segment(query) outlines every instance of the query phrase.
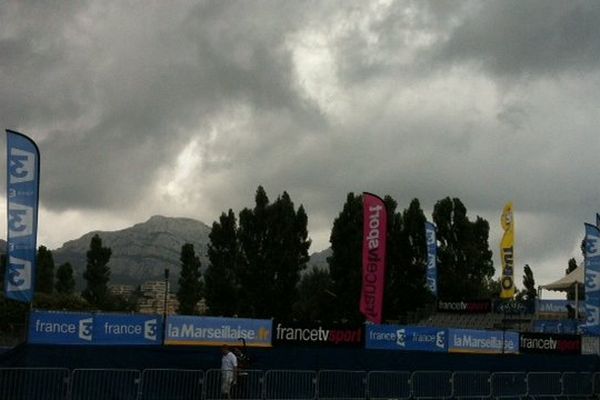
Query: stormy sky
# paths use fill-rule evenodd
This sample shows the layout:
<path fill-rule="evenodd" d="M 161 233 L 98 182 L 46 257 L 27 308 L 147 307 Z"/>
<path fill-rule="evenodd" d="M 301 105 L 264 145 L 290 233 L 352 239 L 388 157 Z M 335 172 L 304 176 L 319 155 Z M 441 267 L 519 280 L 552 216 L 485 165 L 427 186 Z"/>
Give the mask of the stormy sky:
<path fill-rule="evenodd" d="M 522 266 L 529 263 L 539 284 L 561 277 L 571 256 L 581 260 L 579 247 L 585 222 L 593 222 L 600 207 L 600 111 L 600 2 L 540 0 L 466 1 L 92 1 L 29 2 L 0 0 L 0 117 L 3 127 L 31 135 L 43 152 L 39 243 L 54 248 L 91 230 L 118 230 L 157 215 L 194 217 L 210 225 L 223 211 L 252 206 L 256 186 L 263 185 L 272 200 L 285 190 L 307 210 L 313 252 L 327 248 L 332 221 L 340 211 L 348 192 L 370 192 L 393 195 L 402 210 L 417 197 L 429 218 L 435 202 L 447 196 L 461 198 L 473 220 L 478 214 L 490 222 L 490 244 L 499 270 L 500 213 L 507 200 L 515 203 L 517 284 L 521 287 Z"/>

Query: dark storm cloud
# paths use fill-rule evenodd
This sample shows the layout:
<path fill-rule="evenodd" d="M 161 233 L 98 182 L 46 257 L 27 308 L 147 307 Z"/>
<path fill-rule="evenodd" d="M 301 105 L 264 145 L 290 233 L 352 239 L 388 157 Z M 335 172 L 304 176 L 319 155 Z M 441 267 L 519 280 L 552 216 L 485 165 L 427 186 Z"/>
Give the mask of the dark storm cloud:
<path fill-rule="evenodd" d="M 263 184 L 272 200 L 286 189 L 296 204 L 306 206 L 312 235 L 322 238 L 311 250 L 320 250 L 348 192 L 370 191 L 394 196 L 403 210 L 415 196 L 430 217 L 435 202 L 447 196 L 462 198 L 473 219 L 477 214 L 489 219 L 496 251 L 499 232 L 498 217 L 505 201 L 514 200 L 521 261 L 561 265 L 574 253 L 581 238 L 582 222 L 593 218 L 600 192 L 600 178 L 594 172 L 600 143 L 597 135 L 600 82 L 598 55 L 600 48 L 599 2 L 555 1 L 209 1 L 79 2 L 54 4 L 7 1 L 0 4 L 0 114 L 5 125 L 36 137 L 43 153 L 42 204 L 51 211 L 94 209 L 85 215 L 109 215 L 136 223 L 153 214 L 186 215 L 211 223 L 223 211 L 251 206 L 257 185 Z M 178 158 L 184 150 L 193 152 L 187 173 L 179 175 Z"/>
<path fill-rule="evenodd" d="M 600 23 L 600 4 L 596 1 L 528 0 L 508 0 L 473 3 L 472 8 L 461 24 L 451 31 L 447 41 L 440 44 L 438 57 L 440 62 L 451 61 L 459 64 L 471 62 L 482 67 L 499 76 L 524 75 L 535 79 L 540 74 L 555 74 L 567 70 L 573 73 L 588 72 L 597 68 L 600 62 Z"/>
<path fill-rule="evenodd" d="M 0 64 L 0 81 L 5 89 L 0 105 L 4 121 L 12 127 L 43 138 L 40 144 L 44 151 L 44 203 L 49 208 L 122 206 L 129 202 L 138 200 L 152 180 L 158 167 L 174 159 L 192 136 L 204 134 L 212 116 L 233 106 L 244 105 L 259 113 L 263 110 L 294 110 L 291 116 L 298 126 L 320 124 L 320 113 L 298 97 L 291 87 L 291 68 L 289 56 L 283 42 L 285 32 L 301 19 L 303 8 L 283 3 L 273 11 L 269 4 L 221 2 L 198 3 L 183 9 L 163 2 L 131 3 L 91 3 L 67 9 L 49 7 L 38 11 L 34 5 L 15 3 L 5 4 L 1 24 L 4 33 L 0 46 L 4 50 Z M 19 26 L 25 20 L 26 28 Z"/>

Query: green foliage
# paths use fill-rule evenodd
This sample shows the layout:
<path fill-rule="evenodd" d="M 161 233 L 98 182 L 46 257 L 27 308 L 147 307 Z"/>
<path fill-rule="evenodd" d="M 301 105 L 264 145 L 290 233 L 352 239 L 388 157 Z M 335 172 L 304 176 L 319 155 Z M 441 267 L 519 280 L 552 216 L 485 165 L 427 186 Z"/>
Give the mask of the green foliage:
<path fill-rule="evenodd" d="M 86 253 L 87 257 L 87 263 L 86 270 L 83 278 L 87 281 L 85 290 L 82 292 L 82 296 L 93 306 L 103 309 L 110 306 L 109 298 L 108 285 L 110 278 L 110 268 L 108 265 L 112 252 L 110 248 L 102 246 L 102 241 L 98 234 L 92 237 L 90 244 L 90 250 Z"/>
<path fill-rule="evenodd" d="M 335 297 L 331 305 L 335 313 L 336 318 L 340 321 L 359 322 L 364 320 L 359 310 L 359 304 L 362 281 L 362 244 L 363 226 L 362 197 L 349 193 L 339 215 L 334 221 L 330 239 L 332 254 L 328 259 L 333 289 L 332 292 Z"/>
<path fill-rule="evenodd" d="M 530 302 L 534 301 L 537 297 L 537 290 L 535 286 L 535 281 L 532 270 L 527 263 L 524 267 L 523 283 L 525 294 L 525 300 Z"/>
<path fill-rule="evenodd" d="M 426 285 L 426 270 L 427 256 L 425 232 L 425 217 L 418 200 L 414 199 L 402 213 L 396 213 L 397 202 L 387 195 L 384 199 L 388 213 L 386 271 L 386 282 L 384 294 L 384 319 L 396 320 L 401 316 L 434 301 L 433 297 Z M 330 240 L 332 247 L 332 256 L 328 259 L 333 287 L 333 292 L 336 296 L 335 307 L 337 319 L 358 322 L 363 320 L 358 308 L 362 283 L 362 254 L 363 212 L 362 197 L 349 193 L 340 215 L 335 219 Z"/>
<path fill-rule="evenodd" d="M 84 299 L 82 297 L 72 294 L 56 293 L 51 295 L 43 293 L 39 293 L 35 295 L 34 304 L 34 308 L 46 310 L 69 311 L 93 311 L 95 308 Z"/>
<path fill-rule="evenodd" d="M 239 267 L 239 248 L 237 238 L 237 227 L 236 218 L 231 208 L 227 214 L 223 213 L 220 217 L 219 222 L 214 222 L 209 236 L 208 255 L 210 263 L 204 277 L 206 285 L 205 290 L 205 296 L 210 315 L 217 316 L 232 316 L 238 312 L 239 286 L 236 274 Z"/>
<path fill-rule="evenodd" d="M 426 218 L 420 206 L 418 199 L 413 199 L 408 208 L 401 213 L 394 214 L 395 204 L 391 198 L 386 197 L 386 203 L 391 216 L 392 223 L 388 225 L 388 261 L 384 310 L 384 319 L 395 319 L 434 301 L 433 295 L 426 286 L 427 253 L 425 227 Z"/>
<path fill-rule="evenodd" d="M 296 292 L 300 272 L 306 265 L 310 243 L 307 230 L 307 217 L 302 205 L 296 211 L 289 195 L 285 192 L 271 205 L 263 187 L 259 186 L 256 193 L 254 209 L 243 209 L 239 216 L 240 221 L 238 236 L 241 257 L 238 271 L 239 283 L 243 290 L 239 292 L 240 302 L 240 315 L 257 318 L 288 318 L 296 297 Z"/>
<path fill-rule="evenodd" d="M 433 213 L 433 218 L 438 230 L 437 240 L 440 244 L 438 250 L 438 291 L 440 299 L 449 300 L 468 300 L 484 297 L 487 293 L 488 283 L 494 273 L 491 251 L 488 244 L 489 230 L 488 222 L 479 217 L 473 222 L 468 219 L 466 208 L 458 198 L 451 199 L 448 197 L 436 203 Z"/>
<path fill-rule="evenodd" d="M 56 272 L 56 279 L 55 288 L 57 293 L 63 295 L 70 295 L 74 293 L 75 289 L 75 280 L 73 276 L 73 269 L 70 263 L 67 262 L 59 266 Z"/>
<path fill-rule="evenodd" d="M 40 246 L 37 255 L 37 265 L 35 282 L 36 292 L 41 293 L 52 294 L 54 287 L 54 266 L 55 268 L 52 252 L 44 246 Z"/>
<path fill-rule="evenodd" d="M 334 310 L 331 306 L 332 301 L 335 299 L 331 291 L 332 286 L 332 282 L 328 271 L 313 267 L 310 271 L 303 275 L 298 285 L 298 296 L 293 308 L 292 315 L 294 320 L 312 325 L 316 322 L 327 324 L 333 322 L 335 318 Z"/>
<path fill-rule="evenodd" d="M 264 188 L 259 185 L 255 198 L 255 205 L 253 209 L 245 208 L 239 214 L 239 226 L 236 226 L 235 216 L 230 209 L 228 215 L 222 214 L 219 221 L 214 223 L 210 236 L 209 255 L 210 265 L 205 276 L 207 304 L 212 315 L 237 315 L 256 318 L 288 318 L 297 297 L 297 286 L 301 272 L 309 258 L 308 251 L 310 244 L 307 228 L 307 216 L 302 205 L 296 211 L 290 197 L 285 191 L 275 202 L 270 203 Z"/>
<path fill-rule="evenodd" d="M 179 302 L 178 313 L 186 315 L 197 315 L 197 304 L 202 297 L 202 292 L 201 273 L 200 269 L 201 265 L 200 259 L 196 256 L 193 244 L 186 243 L 182 246 L 180 260 L 182 266 L 179 279 L 179 288 L 177 294 L 177 298 Z"/>

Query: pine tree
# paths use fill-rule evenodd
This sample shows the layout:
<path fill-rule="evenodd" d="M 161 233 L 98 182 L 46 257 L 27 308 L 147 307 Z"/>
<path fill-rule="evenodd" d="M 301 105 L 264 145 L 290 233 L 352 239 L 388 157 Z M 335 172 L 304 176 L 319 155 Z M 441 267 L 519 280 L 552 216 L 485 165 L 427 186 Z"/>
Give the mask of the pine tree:
<path fill-rule="evenodd" d="M 524 300 L 528 302 L 534 302 L 537 297 L 537 290 L 535 286 L 535 282 L 532 270 L 527 263 L 524 267 L 523 283 L 525 295 Z"/>
<path fill-rule="evenodd" d="M 363 213 L 362 196 L 356 196 L 349 192 L 342 210 L 334 221 L 330 239 L 332 254 L 328 259 L 333 288 L 332 293 L 333 299 L 332 304 L 336 317 L 339 321 L 360 322 L 365 321 L 359 310 L 359 305 L 362 282 L 362 246 L 363 224 Z"/>
<path fill-rule="evenodd" d="M 270 315 L 279 319 L 288 317 L 297 297 L 297 286 L 300 280 L 300 272 L 305 268 L 309 258 L 308 251 L 311 242 L 308 238 L 307 224 L 308 220 L 304 209 L 301 205 L 296 213 L 293 202 L 286 191 L 269 207 L 269 228 L 267 238 L 266 258 L 272 284 L 267 287 L 267 292 L 262 294 L 264 298 L 277 299 L 276 303 L 271 300 L 267 302 Z"/>
<path fill-rule="evenodd" d="M 56 281 L 55 288 L 57 293 L 61 294 L 70 295 L 74 293 L 75 287 L 75 281 L 73 275 L 73 269 L 70 263 L 67 262 L 59 266 L 56 273 Z"/>
<path fill-rule="evenodd" d="M 335 317 L 333 308 L 331 307 L 332 295 L 331 289 L 332 287 L 332 282 L 328 271 L 313 267 L 310 271 L 303 275 L 298 285 L 298 296 L 293 308 L 293 318 L 297 321 L 309 324 L 319 323 L 326 324 L 332 323 Z"/>
<path fill-rule="evenodd" d="M 37 259 L 37 266 L 35 284 L 37 293 L 41 293 L 52 294 L 54 287 L 54 262 L 52 252 L 44 246 L 40 246 L 38 250 Z"/>
<path fill-rule="evenodd" d="M 238 276 L 241 287 L 240 296 L 240 314 L 247 317 L 257 317 L 266 318 L 271 317 L 268 313 L 269 303 L 273 300 L 265 299 L 264 295 L 266 286 L 270 284 L 268 267 L 266 261 L 266 255 L 264 251 L 267 247 L 268 211 L 269 200 L 263 187 L 259 186 L 256 193 L 254 209 L 244 208 L 239 215 L 239 223 L 238 236 L 240 248 L 240 267 L 238 271 Z"/>
<path fill-rule="evenodd" d="M 83 298 L 87 300 L 89 304 L 102 309 L 106 306 L 109 298 L 108 285 L 111 271 L 108 265 L 112 252 L 110 248 L 102 246 L 102 240 L 97 233 L 92 238 L 90 244 L 90 250 L 86 253 L 87 259 L 87 263 L 86 270 L 83 278 L 87 281 L 85 290 L 82 293 Z"/>
<path fill-rule="evenodd" d="M 289 195 L 285 192 L 271 205 L 264 189 L 260 185 L 256 192 L 254 209 L 245 209 L 240 212 L 240 222 L 238 232 L 240 255 L 240 262 L 238 270 L 238 278 L 242 289 L 239 294 L 240 300 L 240 314 L 248 317 L 265 318 L 275 317 L 280 318 L 288 317 L 296 298 L 296 289 L 300 278 L 299 274 L 308 260 L 308 249 L 310 245 L 307 229 L 307 217 L 302 205 L 296 211 Z"/>
<path fill-rule="evenodd" d="M 450 199 L 449 197 L 437 202 L 434 207 L 433 218 L 438 230 L 437 238 L 440 244 L 438 251 L 438 291 L 440 299 L 449 300 L 469 300 L 484 297 L 487 293 L 490 280 L 494 273 L 491 251 L 488 244 L 489 230 L 489 223 L 478 216 L 475 222 L 469 221 L 466 208 L 458 198 Z"/>
<path fill-rule="evenodd" d="M 209 236 L 208 255 L 210 263 L 205 274 L 205 296 L 210 316 L 232 316 L 238 312 L 239 286 L 236 275 L 239 262 L 239 248 L 237 240 L 237 226 L 235 214 L 230 208 L 227 214 L 223 213 L 220 217 L 219 222 L 214 222 Z"/>
<path fill-rule="evenodd" d="M 197 315 L 197 304 L 202 297 L 202 292 L 201 273 L 200 269 L 201 265 L 200 259 L 196 256 L 193 244 L 186 243 L 182 246 L 180 259 L 181 263 L 181 270 L 179 280 L 179 289 L 177 293 L 177 298 L 179 302 L 178 313 L 186 315 Z"/>
<path fill-rule="evenodd" d="M 427 250 L 426 246 L 425 227 L 426 218 L 421 208 L 418 199 L 413 199 L 408 208 L 403 211 L 402 215 L 398 214 L 393 217 L 394 222 L 390 228 L 388 237 L 389 257 L 388 265 L 389 275 L 389 283 L 386 287 L 387 310 L 386 317 L 390 319 L 395 319 L 402 315 L 415 310 L 434 300 L 426 285 Z M 386 201 L 389 210 L 391 206 L 396 204 L 391 199 Z"/>

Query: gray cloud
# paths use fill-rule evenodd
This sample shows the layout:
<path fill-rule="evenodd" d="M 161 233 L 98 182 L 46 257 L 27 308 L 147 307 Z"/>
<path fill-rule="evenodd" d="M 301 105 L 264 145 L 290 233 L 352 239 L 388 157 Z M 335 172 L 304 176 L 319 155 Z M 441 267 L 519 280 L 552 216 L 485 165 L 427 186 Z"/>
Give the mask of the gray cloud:
<path fill-rule="evenodd" d="M 461 197 L 473 217 L 480 214 L 490 221 L 493 251 L 497 249 L 500 210 L 506 201 L 514 200 L 517 213 L 517 263 L 530 263 L 545 278 L 559 277 L 569 256 L 577 256 L 583 221 L 593 219 L 599 196 L 600 180 L 594 172 L 600 143 L 597 135 L 600 80 L 598 65 L 598 5 L 593 2 L 540 2 L 531 0 L 494 2 L 460 1 L 335 2 L 211 1 L 195 3 L 173 2 L 73 2 L 54 6 L 5 1 L 0 7 L 0 113 L 6 126 L 34 136 L 43 151 L 42 203 L 56 224 L 62 213 L 80 212 L 80 226 L 96 230 L 95 219 L 114 214 L 115 223 L 137 222 L 153 214 L 196 217 L 210 224 L 223 211 L 251 206 L 256 186 L 263 184 L 272 199 L 285 190 L 307 209 L 315 251 L 327 246 L 328 231 L 348 192 L 370 191 L 395 196 L 401 210 L 416 196 L 429 215 L 436 201 L 447 196 Z"/>
<path fill-rule="evenodd" d="M 597 22 L 600 17 L 600 4 L 593 1 L 530 0 L 526 1 L 510 0 L 505 1 L 474 4 L 472 12 L 465 18 L 463 22 L 451 31 L 448 40 L 440 44 L 437 50 L 442 63 L 447 59 L 459 64 L 470 62 L 481 66 L 492 73 L 502 77 L 515 75 L 535 79 L 541 74 L 559 74 L 567 70 L 575 74 L 597 69 L 599 63 L 597 55 L 600 51 L 600 27 Z"/>

